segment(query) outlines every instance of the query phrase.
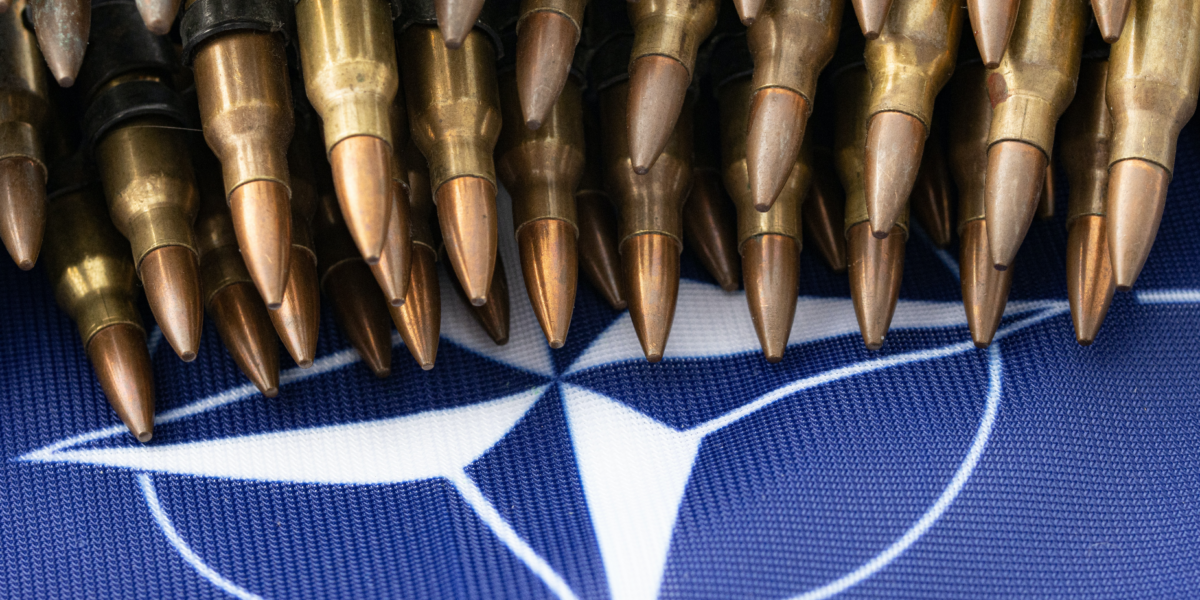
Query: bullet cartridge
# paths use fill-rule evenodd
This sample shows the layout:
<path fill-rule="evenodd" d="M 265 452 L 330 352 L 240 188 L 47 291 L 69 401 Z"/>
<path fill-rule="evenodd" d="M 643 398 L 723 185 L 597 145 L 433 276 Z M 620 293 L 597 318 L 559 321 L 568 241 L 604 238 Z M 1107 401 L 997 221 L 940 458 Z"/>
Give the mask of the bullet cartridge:
<path fill-rule="evenodd" d="M 811 139 L 812 180 L 807 196 L 801 207 L 801 216 L 804 238 L 810 248 L 816 248 L 827 266 L 836 273 L 845 272 L 847 268 L 844 229 L 844 217 L 845 199 L 837 173 L 833 151 L 836 115 L 834 109 L 834 91 L 827 82 L 820 87 L 817 96 L 823 100 L 814 106 L 812 121 L 813 126 L 806 130 L 806 140 Z"/>
<path fill-rule="evenodd" d="M 137 7 L 147 29 L 157 35 L 166 35 L 170 30 L 179 9 L 180 0 L 137 0 Z M 191 4 L 194 0 L 187 2 Z"/>
<path fill-rule="evenodd" d="M 410 353 L 424 371 L 432 369 L 435 363 L 440 333 L 441 311 L 440 283 L 436 264 L 441 246 L 425 160 L 410 139 L 405 151 L 411 213 L 410 226 L 412 241 L 412 267 L 405 301 L 402 305 L 388 307 L 392 320 Z"/>
<path fill-rule="evenodd" d="M 587 279 L 614 310 L 624 310 L 628 306 L 623 290 L 624 282 L 617 245 L 617 223 L 615 209 L 605 189 L 602 175 L 603 163 L 599 120 L 594 105 L 586 109 L 584 117 L 585 137 L 585 166 L 581 182 L 575 193 L 579 232 L 578 251 L 581 268 Z"/>
<path fill-rule="evenodd" d="M 498 255 L 486 302 L 481 305 L 475 305 L 467 297 L 465 291 L 455 278 L 451 278 L 456 294 L 473 318 L 496 345 L 503 346 L 509 341 L 510 333 L 510 299 L 506 274 L 502 257 Z"/>
<path fill-rule="evenodd" d="M 1112 44 L 1118 40 L 1123 30 L 1129 11 L 1131 0 L 1091 0 L 1091 4 L 1094 13 L 1097 26 L 1105 42 Z"/>
<path fill-rule="evenodd" d="M 850 0 L 861 29 L 862 36 L 869 40 L 877 38 L 883 29 L 888 18 L 893 0 Z"/>
<path fill-rule="evenodd" d="M 717 103 L 712 93 L 699 92 L 693 108 L 693 131 L 695 143 L 693 154 L 692 185 L 684 204 L 683 218 L 684 244 L 723 290 L 731 292 L 740 288 L 741 272 L 737 235 L 737 218 L 733 203 L 725 194 L 722 182 L 721 145 L 721 121 Z M 737 36 L 744 47 L 744 37 Z"/>
<path fill-rule="evenodd" d="M 1007 47 L 1016 22 L 1020 0 L 967 0 L 966 5 L 970 24 L 979 54 L 985 67 L 992 69 L 997 67 Z"/>
<path fill-rule="evenodd" d="M 944 130 L 938 119 L 934 121 L 933 129 L 925 145 L 924 152 L 910 199 L 911 210 L 924 230 L 936 246 L 943 249 L 950 244 L 954 225 L 952 218 L 953 193 L 951 179 L 946 161 L 943 138 Z"/>
<path fill-rule="evenodd" d="M 106 0 L 29 0 L 25 2 L 13 0 L 13 9 L 7 14 L 15 16 L 18 23 L 26 4 L 30 19 L 33 24 L 42 54 L 53 76 L 60 86 L 65 88 L 73 86 L 80 70 L 88 44 L 92 20 L 92 6 L 103 4 Z M 98 28 L 112 25 L 101 17 L 96 19 Z"/>
<path fill-rule="evenodd" d="M 582 36 L 582 27 L 587 0 L 521 0 L 520 16 L 516 26 L 517 38 L 515 53 L 516 85 L 521 107 L 521 121 L 531 129 L 539 129 L 567 82 L 571 69 L 576 47 Z"/>
<path fill-rule="evenodd" d="M 403 151 L 409 140 L 407 116 L 402 92 L 398 92 L 390 114 L 394 141 L 399 151 L 392 152 L 391 169 L 391 194 L 393 203 L 387 228 L 386 240 L 378 262 L 369 266 L 390 307 L 403 304 L 406 297 L 412 263 L 412 245 L 410 229 L 410 205 L 408 197 L 408 169 Z"/>
<path fill-rule="evenodd" d="M 26 0 L 17 0 L 9 11 L 0 15 L 0 236 L 9 254 L 22 270 L 30 270 L 36 261 L 41 245 L 45 223 L 47 169 L 40 129 L 47 123 L 49 97 L 42 56 L 33 33 L 24 27 L 21 16 Z"/>

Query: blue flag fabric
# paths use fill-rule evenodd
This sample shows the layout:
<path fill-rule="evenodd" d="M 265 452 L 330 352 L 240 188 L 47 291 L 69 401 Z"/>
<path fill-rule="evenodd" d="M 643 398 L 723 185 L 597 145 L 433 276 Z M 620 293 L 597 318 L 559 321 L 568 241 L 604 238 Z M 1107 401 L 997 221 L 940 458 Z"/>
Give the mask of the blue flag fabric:
<path fill-rule="evenodd" d="M 746 598 L 1060 596 L 1117 597 L 1194 596 L 1200 588 L 1200 281 L 1200 125 L 1192 123 L 1183 134 L 1162 228 L 1135 293 L 1119 293 L 1095 345 L 1077 347 L 1065 299 L 1065 186 L 1060 185 L 1056 220 L 1035 223 L 1019 256 L 1007 315 L 990 350 L 974 349 L 965 323 L 954 253 L 936 250 L 918 230 L 908 243 L 901 299 L 887 344 L 879 353 L 863 349 L 844 276 L 834 275 L 806 249 L 796 323 L 784 362 L 769 366 L 760 355 L 742 293 L 724 293 L 689 258 L 666 360 L 656 366 L 644 362 L 627 315 L 613 312 L 582 282 L 567 346 L 549 351 L 528 305 L 509 225 L 501 223 L 512 304 L 512 340 L 503 348 L 491 344 L 452 293 L 443 299 L 443 334 L 435 370 L 421 372 L 397 337 L 391 378 L 375 380 L 325 314 L 319 360 L 307 371 L 287 365 L 280 397 L 266 400 L 241 376 L 209 323 L 198 361 L 182 364 L 152 329 L 151 342 L 159 396 L 156 438 L 145 447 L 132 440 L 104 400 L 70 321 L 56 306 L 44 275 L 0 267 L 0 433 L 5 458 L 0 475 L 0 597 L 477 598 Z"/>

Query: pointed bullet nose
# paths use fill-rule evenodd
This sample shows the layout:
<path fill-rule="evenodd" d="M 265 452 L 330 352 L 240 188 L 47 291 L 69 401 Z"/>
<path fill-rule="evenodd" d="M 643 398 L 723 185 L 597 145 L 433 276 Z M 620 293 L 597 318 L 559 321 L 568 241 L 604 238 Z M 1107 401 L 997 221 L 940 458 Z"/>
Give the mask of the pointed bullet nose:
<path fill-rule="evenodd" d="M 183 246 L 172 245 L 155 248 L 142 259 L 139 270 L 149 305 L 167 341 L 183 361 L 190 362 L 196 358 L 203 326 L 203 308 L 201 298 L 197 257 L 193 251 Z"/>
<path fill-rule="evenodd" d="M 516 50 L 516 82 L 523 115 L 528 129 L 537 130 L 545 120 L 560 95 L 568 76 L 579 34 L 574 23 L 563 15 L 552 11 L 544 10 L 533 13 L 522 22 Z"/>
<path fill-rule="evenodd" d="M 134 437 L 144 443 L 149 441 L 153 436 L 155 396 L 151 365 L 144 332 L 138 327 L 127 323 L 120 323 L 105 328 L 96 333 L 89 342 L 86 349 L 94 371 L 110 404 Z"/>
<path fill-rule="evenodd" d="M 91 0 L 57 0 L 31 3 L 30 10 L 39 47 L 46 63 L 61 87 L 70 87 L 74 84 L 81 66 L 89 37 L 91 14 Z"/>
<path fill-rule="evenodd" d="M 436 0 L 435 5 L 436 16 L 439 28 L 444 38 L 445 46 L 450 49 L 458 49 L 463 43 L 478 19 L 485 0 Z"/>
<path fill-rule="evenodd" d="M 985 188 L 985 207 L 989 245 L 995 268 L 1002 271 L 1012 264 L 1034 218 L 1044 179 L 1047 159 L 1044 153 L 1033 145 L 1018 141 L 1007 140 L 996 143 L 989 148 Z"/>
<path fill-rule="evenodd" d="M 869 40 L 876 39 L 882 31 L 891 5 L 891 0 L 852 0 L 852 5 L 864 36 Z"/>
<path fill-rule="evenodd" d="M 1098 28 L 1105 41 L 1110 44 L 1115 43 L 1119 38 L 1123 30 L 1130 4 L 1130 0 L 1091 0 Z"/>
<path fill-rule="evenodd" d="M 492 183 L 478 177 L 466 176 L 456 178 L 442 184 L 435 193 L 438 216 L 447 254 L 454 271 L 470 303 L 476 307 L 486 303 L 495 267 L 498 235 L 495 202 L 496 190 Z"/>
<path fill-rule="evenodd" d="M 869 350 L 877 350 L 881 348 L 886 338 L 898 299 L 903 272 L 903 264 L 905 245 L 904 232 L 899 226 L 895 227 L 885 239 L 875 238 L 869 230 L 869 223 L 860 223 L 850 228 L 847 237 L 847 248 L 851 294 L 864 343 Z"/>
<path fill-rule="evenodd" d="M 509 340 L 510 310 L 510 304 L 507 280 L 502 258 L 497 256 L 494 272 L 488 294 L 483 304 L 477 305 L 470 303 L 461 285 L 455 279 L 455 290 L 460 299 L 465 302 L 471 315 L 496 345 L 505 345 Z"/>
<path fill-rule="evenodd" d="M 272 323 L 284 346 L 300 368 L 309 368 L 315 358 L 319 326 L 319 296 L 315 261 L 310 254 L 293 246 L 293 252 L 287 285 L 279 309 L 268 312 Z"/>
<path fill-rule="evenodd" d="M 647 360 L 652 363 L 658 362 L 663 358 L 675 311 L 680 278 L 679 245 L 676 240 L 664 234 L 646 233 L 627 239 L 622 245 L 621 252 L 631 320 Z"/>
<path fill-rule="evenodd" d="M 259 292 L 270 309 L 276 310 L 281 302 L 286 287 L 291 253 L 291 208 L 287 188 L 279 182 L 260 180 L 244 184 L 235 189 L 230 196 L 230 208 L 236 236 L 243 260 Z"/>
<path fill-rule="evenodd" d="M 732 204 L 721 192 L 721 185 L 717 173 L 708 169 L 694 169 L 692 187 L 683 212 L 686 245 L 695 255 L 724 291 L 737 291 L 741 281 L 740 261 L 737 250 L 736 215 Z"/>
<path fill-rule="evenodd" d="M 734 0 L 734 5 L 741 21 L 744 25 L 749 26 L 755 22 L 766 0 Z"/>
<path fill-rule="evenodd" d="M 1078 218 L 1071 224 L 1067 244 L 1067 291 L 1077 342 L 1084 347 L 1093 343 L 1106 316 L 1115 291 L 1115 284 L 1108 246 L 1106 217 L 1097 215 L 1086 215 Z"/>
<path fill-rule="evenodd" d="M 815 246 L 830 269 L 836 273 L 844 272 L 847 268 L 844 231 L 844 197 L 840 185 L 833 174 L 833 166 L 830 161 L 818 157 L 809 196 L 802 205 L 802 221 L 804 225 L 805 241 Z"/>
<path fill-rule="evenodd" d="M 220 338 L 242 373 L 268 398 L 277 397 L 279 388 L 279 369 L 278 346 L 266 308 L 254 286 L 244 281 L 222 287 L 209 301 L 209 316 L 215 322 Z"/>
<path fill-rule="evenodd" d="M 775 234 L 764 234 L 749 239 L 742 245 L 742 264 L 746 277 L 746 296 L 751 317 L 765 358 L 770 363 L 780 362 L 785 352 L 794 320 L 799 288 L 799 260 L 800 246 L 794 237 Z"/>
<path fill-rule="evenodd" d="M 1116 288 L 1120 291 L 1127 291 L 1133 287 L 1147 259 L 1157 234 L 1164 209 L 1170 174 L 1159 165 L 1139 159 L 1128 159 L 1117 162 L 1110 167 L 1106 207 L 1109 250 Z"/>
<path fill-rule="evenodd" d="M 393 181 L 392 189 L 393 205 L 387 231 L 386 240 L 378 263 L 370 267 L 388 303 L 393 306 L 400 306 L 405 300 L 409 283 L 412 258 L 412 247 L 410 227 L 410 205 L 403 186 L 398 182 Z"/>
<path fill-rule="evenodd" d="M 393 320 L 409 352 L 424 371 L 434 368 L 440 335 L 441 307 L 440 284 L 436 269 L 436 257 L 431 249 L 423 245 L 414 246 L 411 278 L 405 303 L 399 307 L 389 308 Z"/>
<path fill-rule="evenodd" d="M 752 198 L 756 209 L 762 212 L 769 210 L 785 185 L 799 154 L 805 131 L 809 108 L 806 100 L 798 93 L 782 88 L 767 88 L 756 91 L 751 101 L 747 142 L 747 161 Z"/>
<path fill-rule="evenodd" d="M 926 143 L 924 155 L 910 199 L 913 212 L 924 229 L 936 246 L 944 248 L 951 244 L 954 226 L 952 212 L 952 206 L 954 199 L 949 172 L 940 141 L 932 137 Z"/>
<path fill-rule="evenodd" d="M 873 235 L 880 239 L 886 238 L 899 217 L 903 213 L 915 183 L 922 159 L 926 134 L 925 126 L 920 120 L 910 115 L 895 111 L 884 111 L 873 116 L 869 122 L 865 152 L 865 186 L 867 210 Z"/>
<path fill-rule="evenodd" d="M 647 173 L 664 149 L 682 109 L 690 79 L 687 68 L 675 59 L 659 55 L 651 55 L 638 58 L 631 67 L 628 100 L 628 134 L 630 146 L 630 153 L 634 171 L 639 174 Z"/>
<path fill-rule="evenodd" d="M 337 196 L 342 215 L 360 253 L 368 264 L 377 263 L 384 244 L 392 205 L 390 167 L 391 149 L 385 141 L 369 135 L 356 135 L 344 139 L 336 144 L 330 153 L 330 161 Z"/>
<path fill-rule="evenodd" d="M 389 377 L 391 370 L 391 323 L 386 302 L 368 266 L 360 260 L 347 260 L 326 271 L 322 285 L 341 330 L 356 350 L 368 368 L 379 378 Z"/>
<path fill-rule="evenodd" d="M 578 243 L 579 259 L 583 270 L 591 284 L 595 287 L 614 310 L 624 310 L 628 306 L 622 289 L 624 284 L 616 238 L 616 220 L 612 206 L 602 194 L 582 191 L 577 197 L 577 212 L 580 231 Z"/>
<path fill-rule="evenodd" d="M 975 219 L 965 226 L 960 243 L 961 288 L 968 326 L 973 340 L 977 348 L 987 348 L 992 341 L 1001 321 L 1011 286 L 1013 270 L 998 271 L 993 267 L 987 234 L 987 220 Z"/>
<path fill-rule="evenodd" d="M 967 4 L 969 17 L 974 37 L 985 66 L 990 69 L 998 66 L 1004 54 L 1016 21 L 1020 0 L 968 0 Z"/>
<path fill-rule="evenodd" d="M 559 219 L 546 218 L 522 226 L 517 236 L 524 281 L 534 312 L 551 348 L 561 348 L 565 343 L 573 312 L 578 278 L 576 228 L 567 222 Z"/>
<path fill-rule="evenodd" d="M 30 270 L 36 261 L 41 247 L 44 232 L 46 216 L 45 178 L 42 169 L 35 162 L 22 158 L 0 159 L 0 238 L 15 263 L 23 270 Z"/>
<path fill-rule="evenodd" d="M 180 4 L 180 0 L 136 0 L 136 6 L 148 30 L 157 35 L 165 35 L 169 32 L 174 21 Z"/>

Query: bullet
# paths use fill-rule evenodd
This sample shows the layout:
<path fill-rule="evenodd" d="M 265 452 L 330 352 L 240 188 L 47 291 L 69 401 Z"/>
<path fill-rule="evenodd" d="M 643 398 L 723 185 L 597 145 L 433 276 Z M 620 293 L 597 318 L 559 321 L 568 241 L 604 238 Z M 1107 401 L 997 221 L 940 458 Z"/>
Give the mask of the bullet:
<path fill-rule="evenodd" d="M 810 152 L 802 151 L 782 191 L 768 211 L 762 213 L 756 209 L 750 190 L 747 154 L 747 130 L 753 86 L 747 70 L 746 76 L 717 87 L 720 112 L 723 172 L 725 185 L 737 208 L 737 240 L 745 278 L 746 296 L 750 313 L 765 359 L 772 364 L 782 360 L 794 321 L 799 285 L 799 257 L 802 247 L 800 207 L 811 181 Z"/>
<path fill-rule="evenodd" d="M 47 122 L 49 98 L 42 57 L 33 34 L 23 26 L 21 14 L 25 6 L 25 0 L 16 0 L 13 10 L 0 14 L 0 236 L 9 254 L 22 270 L 30 270 L 36 261 L 41 247 L 45 223 L 47 170 L 40 131 Z"/>
<path fill-rule="evenodd" d="M 936 96 L 949 79 L 954 69 L 962 26 L 962 7 L 952 0 L 913 0 L 900 3 L 889 16 L 878 38 L 866 42 L 865 62 L 872 83 L 865 154 L 865 178 L 867 210 L 873 235 L 881 239 L 888 235 L 900 214 L 908 204 L 922 159 L 925 140 L 929 133 Z"/>
<path fill-rule="evenodd" d="M 1077 342 L 1084 347 L 1094 341 L 1109 309 L 1115 290 L 1112 265 L 1108 250 L 1107 221 L 1104 204 L 1108 178 L 1108 163 L 1113 131 L 1105 96 L 1109 67 L 1106 48 L 1101 47 L 1096 57 L 1084 60 L 1081 66 L 1077 94 L 1062 117 L 1062 134 L 1059 145 L 1062 163 L 1069 180 L 1067 263 L 1067 291 Z"/>
<path fill-rule="evenodd" d="M 985 66 L 990 69 L 997 68 L 1009 43 L 1016 21 L 1021 0 L 967 0 L 966 6 L 969 16 L 970 24 L 979 53 Z"/>
<path fill-rule="evenodd" d="M 434 368 L 440 335 L 441 307 L 440 286 L 436 263 L 441 247 L 425 160 L 410 139 L 406 147 L 405 152 L 410 190 L 412 246 L 412 268 L 405 302 L 400 306 L 389 306 L 389 312 L 410 353 L 424 371 Z"/>
<path fill-rule="evenodd" d="M 767 0 L 732 0 L 738 15 L 743 25 L 749 26 L 755 23 Z"/>
<path fill-rule="evenodd" d="M 1105 42 L 1112 44 L 1118 40 L 1122 33 L 1127 18 L 1130 0 L 1090 0 L 1098 28 Z"/>
<path fill-rule="evenodd" d="M 157 35 L 166 35 L 170 30 L 179 9 L 180 0 L 136 0 L 136 4 L 147 29 Z M 191 5 L 196 0 L 187 0 L 187 4 Z"/>
<path fill-rule="evenodd" d="M 774 0 L 767 4 L 759 19 L 747 30 L 747 39 L 754 62 L 753 87 L 747 148 L 751 192 L 758 210 L 765 211 L 771 206 L 787 181 L 798 156 L 815 96 L 818 76 L 833 56 L 842 25 L 843 3 L 836 0 Z"/>
<path fill-rule="evenodd" d="M 693 129 L 695 138 L 691 187 L 684 205 L 683 218 L 684 240 L 686 245 L 723 290 L 731 292 L 739 288 L 741 281 L 740 259 L 738 254 L 737 217 L 733 204 L 724 194 L 722 184 L 721 145 L 722 123 L 716 100 L 709 94 L 702 94 L 694 109 Z M 735 38 L 744 46 L 744 37 L 739 35 Z"/>
<path fill-rule="evenodd" d="M 463 44 L 479 18 L 484 4 L 484 0 L 435 0 L 436 22 L 444 39 L 444 44 L 447 49 L 459 49 Z"/>
<path fill-rule="evenodd" d="M 407 116 L 402 93 L 398 92 L 390 114 L 393 142 L 399 150 L 392 153 L 391 170 L 391 192 L 393 205 L 387 229 L 386 240 L 378 263 L 369 266 L 390 306 L 399 306 L 405 302 L 412 264 L 412 253 L 410 204 L 408 197 L 408 169 L 403 151 L 409 139 Z"/>
<path fill-rule="evenodd" d="M 112 226 L 100 189 L 80 153 L 56 165 L 50 185 L 48 220 L 46 230 L 44 263 L 59 305 L 76 322 L 82 343 L 108 401 L 134 437 L 143 443 L 149 441 L 153 434 L 155 392 L 145 333 L 136 304 L 135 271 L 128 244 Z"/>
<path fill-rule="evenodd" d="M 413 23 L 401 32 L 401 55 L 405 61 L 403 74 L 410 125 L 414 142 L 428 161 L 431 186 L 447 254 L 454 271 L 472 304 L 478 306 L 486 302 L 494 268 L 497 244 L 496 182 L 493 154 L 501 127 L 500 100 L 495 74 L 496 48 L 483 30 L 477 27 L 467 35 L 460 48 L 453 50 L 447 48 L 438 29 L 422 23 Z"/>
<path fill-rule="evenodd" d="M 1055 207 L 1054 203 L 1055 199 L 1054 172 L 1053 160 L 1050 160 L 1047 165 L 1042 188 L 1039 195 L 1038 204 L 1036 211 L 1036 217 L 1040 220 L 1048 220 L 1053 218 L 1055 213 Z"/>
<path fill-rule="evenodd" d="M 200 206 L 195 228 L 204 303 L 210 317 L 216 325 L 222 341 L 239 368 L 266 397 L 276 397 L 279 390 L 279 368 L 278 347 L 266 307 L 255 287 L 239 251 L 232 217 L 226 202 L 224 187 L 220 182 L 221 165 L 208 148 L 196 148 L 201 144 L 193 144 L 193 153 L 198 185 Z"/>
<path fill-rule="evenodd" d="M 892 0 L 850 0 L 864 37 L 869 40 L 876 39 L 881 33 L 884 27 L 890 11 Z"/>
<path fill-rule="evenodd" d="M 879 350 L 884 343 L 898 299 L 903 270 L 904 249 L 908 234 L 908 207 L 904 207 L 887 236 L 881 239 L 873 235 L 867 214 L 863 148 L 867 138 L 867 121 L 871 83 L 865 69 L 857 66 L 846 66 L 834 80 L 837 111 L 835 155 L 837 166 L 846 194 L 844 233 L 847 241 L 847 256 L 851 295 L 864 343 L 869 350 Z"/>
<path fill-rule="evenodd" d="M 699 45 L 713 29 L 717 22 L 718 0 L 663 0 L 651 2 L 638 2 L 628 5 L 629 20 L 634 30 L 633 47 L 630 54 L 627 120 L 629 150 L 635 174 L 646 174 L 667 146 L 679 119 L 693 74 Z"/>
<path fill-rule="evenodd" d="M 91 15 L 91 0 L 30 0 L 27 5 L 41 51 L 52 74 L 61 87 L 70 87 L 74 85 L 82 64 L 90 35 Z M 18 0 L 11 0 L 16 10 L 9 11 L 10 18 L 16 18 L 18 24 L 25 2 Z"/>
<path fill-rule="evenodd" d="M 394 37 L 390 25 L 392 17 L 391 6 L 384 0 L 364 0 L 360 2 L 344 2 L 337 0 L 299 0 L 295 5 L 298 43 L 307 96 L 324 123 L 324 139 L 342 215 L 361 255 L 368 264 L 377 263 L 385 241 L 393 201 L 390 172 L 392 146 L 389 114 L 399 83 Z"/>
<path fill-rule="evenodd" d="M 991 343 L 1002 318 L 1011 286 L 1013 269 L 998 271 L 992 265 L 987 231 L 991 223 L 985 212 L 985 181 L 988 138 L 993 116 L 986 83 L 989 74 L 977 56 L 961 60 L 947 91 L 950 111 L 946 122 L 954 125 L 947 128 L 950 166 L 959 194 L 958 232 L 960 237 L 959 260 L 962 296 L 969 329 L 976 347 L 985 348 Z"/>
<path fill-rule="evenodd" d="M 521 118 L 526 126 L 535 131 L 544 122 L 566 84 L 571 68 L 576 47 L 581 38 L 583 21 L 587 0 L 524 0 L 521 4 L 521 14 L 517 24 L 516 63 L 516 82 L 521 109 Z"/>
<path fill-rule="evenodd" d="M 468 311 L 496 345 L 505 345 L 509 340 L 510 312 L 510 302 L 507 281 L 502 258 L 498 254 L 488 295 L 485 302 L 481 305 L 477 305 L 470 301 L 461 285 L 455 279 L 453 283 L 458 297 L 462 300 Z"/>
<path fill-rule="evenodd" d="M 603 163 L 599 122 L 594 110 L 585 110 L 584 120 L 585 132 L 585 167 L 581 182 L 575 193 L 578 225 L 579 229 L 578 254 L 583 273 L 591 284 L 614 310 L 622 311 L 628 307 L 623 290 L 624 281 L 617 244 L 617 223 L 615 209 L 604 187 L 602 175 Z"/>
<path fill-rule="evenodd" d="M 496 151 L 497 173 L 512 197 L 513 218 L 526 290 L 535 314 L 550 347 L 561 348 L 567 337 L 574 306 L 578 276 L 577 238 L 579 234 L 574 193 L 581 180 L 585 163 L 582 90 L 577 78 L 568 81 L 539 129 L 531 130 L 523 124 L 517 73 L 514 69 L 502 67 L 499 79 L 503 123 Z"/>
<path fill-rule="evenodd" d="M 1051 0 L 1043 2 L 1025 2 L 1021 4 L 1010 43 L 998 67 L 989 72 L 987 84 L 994 108 L 989 138 L 985 199 L 989 248 L 996 268 L 1002 270 L 1011 265 L 1034 217 L 1053 145 L 1056 122 L 1074 95 L 1086 19 L 1085 6 L 1076 0 Z"/>
<path fill-rule="evenodd" d="M 1109 162 L 1109 181 L 1106 203 L 1108 243 L 1117 290 L 1128 290 L 1132 288 L 1145 262 L 1157 233 L 1173 169 L 1178 135 L 1182 127 L 1194 114 L 1200 82 L 1200 4 L 1173 0 L 1139 0 L 1130 11 L 1127 26 L 1112 48 L 1106 94 L 1113 125 Z"/>
<path fill-rule="evenodd" d="M 922 159 L 910 200 L 913 212 L 924 230 L 937 247 L 944 248 L 950 244 L 953 226 L 952 219 L 953 193 L 951 187 L 951 180 L 941 137 L 941 128 L 935 120 L 932 133 L 926 142 Z"/>
<path fill-rule="evenodd" d="M 815 247 L 828 267 L 835 273 L 841 273 L 847 270 L 846 244 L 843 230 L 845 201 L 844 194 L 837 178 L 831 148 L 817 146 L 813 152 L 813 173 L 808 195 L 800 208 L 804 239 L 810 241 L 810 247 Z"/>

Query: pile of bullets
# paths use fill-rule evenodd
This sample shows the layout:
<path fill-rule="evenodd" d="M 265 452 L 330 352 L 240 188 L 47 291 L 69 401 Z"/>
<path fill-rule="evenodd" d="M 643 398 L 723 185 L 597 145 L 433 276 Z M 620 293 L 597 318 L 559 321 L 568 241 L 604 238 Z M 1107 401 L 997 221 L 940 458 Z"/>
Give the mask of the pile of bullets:
<path fill-rule="evenodd" d="M 314 361 L 321 291 L 364 362 L 381 378 L 390 374 L 392 323 L 422 369 L 434 367 L 440 329 L 438 263 L 443 256 L 461 297 L 497 344 L 508 340 L 508 292 L 497 250 L 497 175 L 510 194 L 525 289 L 550 347 L 562 347 L 572 318 L 579 268 L 616 311 L 627 307 L 647 360 L 661 360 L 672 325 L 685 242 L 724 290 L 743 287 L 766 360 L 781 361 L 795 315 L 802 241 L 806 234 L 832 271 L 847 271 L 863 340 L 870 350 L 882 347 L 897 303 L 911 209 L 935 245 L 948 246 L 957 231 L 963 300 L 972 337 L 980 348 L 992 342 L 1009 293 L 1013 260 L 1034 217 L 1052 215 L 1054 143 L 1069 182 L 1067 290 L 1079 344 L 1093 341 L 1116 291 L 1133 287 L 1158 230 L 1180 130 L 1194 112 L 1200 81 L 1200 0 L 1082 0 L 871 0 L 853 0 L 851 19 L 842 0 L 603 0 L 249 0 L 70 0 L 0 0 L 0 238 L 20 269 L 31 269 L 41 253 L 60 306 L 72 316 L 110 404 L 139 441 L 153 435 L 154 392 L 146 336 L 137 305 L 138 282 L 166 340 L 184 362 L 196 358 L 205 310 L 240 369 L 268 397 L 279 393 L 278 337 L 300 368 Z"/>

